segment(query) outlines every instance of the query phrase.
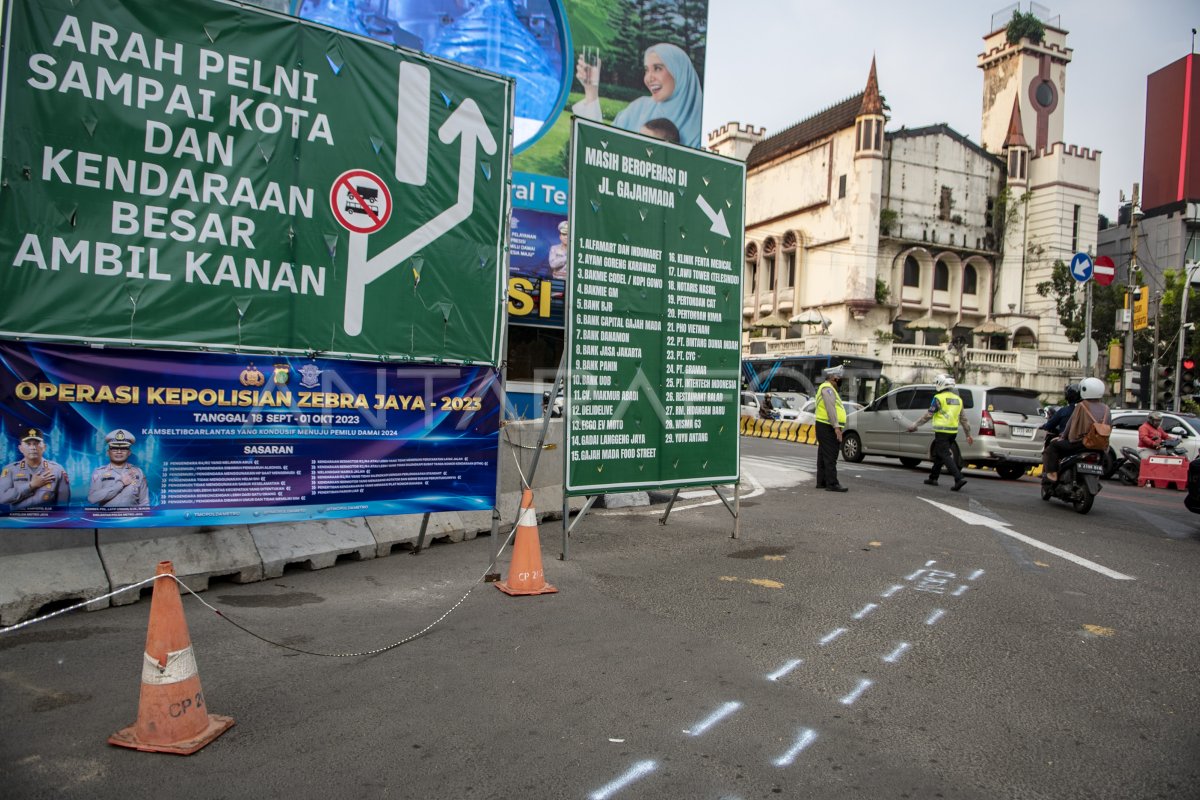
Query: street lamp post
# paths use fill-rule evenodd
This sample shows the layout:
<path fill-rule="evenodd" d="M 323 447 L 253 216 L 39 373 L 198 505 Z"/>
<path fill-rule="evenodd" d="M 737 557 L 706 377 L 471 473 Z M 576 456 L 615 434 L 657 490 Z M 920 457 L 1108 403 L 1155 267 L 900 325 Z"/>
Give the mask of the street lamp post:
<path fill-rule="evenodd" d="M 1185 355 L 1185 345 L 1187 326 L 1186 322 L 1189 293 L 1193 277 L 1200 266 L 1200 262 L 1194 262 L 1185 266 L 1185 272 L 1182 293 L 1178 350 L 1176 365 L 1181 363 Z M 1174 390 L 1175 394 L 1173 411 L 1180 412 L 1182 399 L 1180 395 L 1181 377 L 1180 370 L 1176 368 Z"/>
<path fill-rule="evenodd" d="M 1131 255 L 1127 273 L 1126 298 L 1126 306 L 1129 317 L 1127 321 L 1121 378 L 1121 403 L 1128 402 L 1128 377 L 1132 371 L 1134 334 L 1132 317 L 1134 305 L 1134 293 L 1140 285 L 1139 268 L 1137 256 L 1139 232 L 1138 227 L 1143 215 L 1140 205 L 1139 183 L 1133 183 L 1130 219 Z"/>

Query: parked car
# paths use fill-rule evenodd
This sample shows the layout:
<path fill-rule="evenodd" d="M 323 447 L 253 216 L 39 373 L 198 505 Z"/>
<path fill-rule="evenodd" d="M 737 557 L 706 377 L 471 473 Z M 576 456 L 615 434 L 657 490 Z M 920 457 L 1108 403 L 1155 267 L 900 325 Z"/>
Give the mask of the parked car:
<path fill-rule="evenodd" d="M 760 417 L 760 403 L 758 395 L 750 391 L 740 391 L 740 416 Z"/>
<path fill-rule="evenodd" d="M 1021 388 L 960 385 L 958 391 L 974 440 L 973 445 L 967 445 L 964 433 L 960 429 L 956 442 L 962 464 L 994 468 L 1003 479 L 1017 479 L 1029 468 L 1041 462 L 1045 432 L 1039 429 L 1045 420 L 1039 412 L 1038 392 Z M 867 455 L 896 457 L 906 466 L 915 467 L 923 461 L 931 461 L 932 431 L 928 423 L 915 433 L 908 433 L 906 429 L 928 410 L 936 391 L 932 384 L 919 384 L 901 387 L 881 396 L 860 411 L 849 416 L 842 442 L 842 454 L 846 461 L 859 462 Z"/>
<path fill-rule="evenodd" d="M 1116 464 L 1123 447 L 1138 448 L 1138 429 L 1146 420 L 1149 410 L 1113 410 L 1112 415 L 1113 428 L 1109 440 L 1110 446 L 1108 456 L 1110 464 Z M 1200 455 L 1200 417 L 1189 414 L 1164 412 L 1162 428 L 1167 434 L 1179 437 L 1189 459 L 1193 459 Z"/>
<path fill-rule="evenodd" d="M 815 424 L 815 420 L 816 398 L 807 401 L 801 408 L 797 420 L 803 424 Z M 846 409 L 848 417 L 852 413 L 861 410 L 864 406 L 856 402 L 843 400 L 843 404 Z"/>

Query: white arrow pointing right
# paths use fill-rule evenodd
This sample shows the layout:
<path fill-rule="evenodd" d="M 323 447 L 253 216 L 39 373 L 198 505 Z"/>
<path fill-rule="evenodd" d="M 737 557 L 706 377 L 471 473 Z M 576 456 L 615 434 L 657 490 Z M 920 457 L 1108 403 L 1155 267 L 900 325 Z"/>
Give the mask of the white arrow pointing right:
<path fill-rule="evenodd" d="M 721 236 L 726 237 L 730 237 L 730 231 L 724 216 L 723 210 L 719 211 L 714 210 L 702 195 L 697 195 L 697 203 L 700 207 L 702 211 L 709 219 L 712 224 L 711 231 Z"/>

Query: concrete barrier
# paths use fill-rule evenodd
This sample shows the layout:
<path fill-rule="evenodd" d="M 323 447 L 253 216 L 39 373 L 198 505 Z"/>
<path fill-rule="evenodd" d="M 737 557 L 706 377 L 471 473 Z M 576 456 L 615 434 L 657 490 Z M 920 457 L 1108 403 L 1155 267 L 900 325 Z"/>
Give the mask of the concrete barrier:
<path fill-rule="evenodd" d="M 0 625 L 12 625 L 34 615 L 47 604 L 69 604 L 105 594 L 109 591 L 109 581 L 96 548 L 95 531 L 91 529 L 18 529 L 0 531 Z M 106 599 L 87 605 L 86 610 L 96 610 L 110 606 L 110 601 Z"/>
<path fill-rule="evenodd" d="M 356 560 L 375 558 L 378 545 L 364 517 L 339 519 L 299 521 L 291 523 L 271 523 L 252 526 L 250 532 L 262 561 L 264 580 L 282 576 L 287 565 L 299 564 L 308 569 L 321 569 L 333 566 L 339 558 L 349 556 Z"/>
<path fill-rule="evenodd" d="M 390 555 L 398 549 L 406 546 L 414 550 L 419 537 L 423 514 L 368 517 L 365 521 L 376 542 L 376 557 L 385 557 Z M 438 541 L 456 542 L 475 538 L 477 531 L 466 532 L 462 515 L 458 512 L 438 512 L 431 515 L 426 532 L 425 545 Z M 490 512 L 481 512 L 487 514 L 490 531 Z"/>
<path fill-rule="evenodd" d="M 113 591 L 154 576 L 157 563 L 169 559 L 173 564 L 177 577 L 196 592 L 207 590 L 210 578 L 231 577 L 237 584 L 263 580 L 263 564 L 247 525 L 222 526 L 123 529 L 102 529 L 97 532 L 98 550 Z M 126 592 L 113 597 L 113 606 L 137 602 L 140 593 Z"/>
<path fill-rule="evenodd" d="M 171 559 L 181 580 L 198 592 L 206 589 L 211 578 L 228 577 L 239 583 L 280 577 L 289 564 L 316 570 L 334 565 L 340 558 L 364 559 L 388 555 L 405 546 L 414 546 L 420 531 L 421 514 L 414 515 L 189 528 L 155 528 L 87 530 L 6 530 L 0 533 L 0 624 L 11 624 L 34 615 L 43 605 L 98 596 L 153 576 L 156 563 Z M 528 474 L 542 426 L 541 419 L 510 422 L 501 431 L 499 457 L 499 532 L 505 536 L 516 522 L 521 495 L 521 470 Z M 561 519 L 563 511 L 563 420 L 552 419 L 533 483 L 535 507 L 540 520 Z M 425 541 L 463 541 L 491 531 L 492 511 L 433 513 Z M 137 602 L 142 594 L 129 591 L 112 598 L 112 605 Z M 573 496 L 568 505 L 573 512 L 581 509 L 586 499 Z M 98 608 L 111 604 L 106 600 L 92 605 Z"/>

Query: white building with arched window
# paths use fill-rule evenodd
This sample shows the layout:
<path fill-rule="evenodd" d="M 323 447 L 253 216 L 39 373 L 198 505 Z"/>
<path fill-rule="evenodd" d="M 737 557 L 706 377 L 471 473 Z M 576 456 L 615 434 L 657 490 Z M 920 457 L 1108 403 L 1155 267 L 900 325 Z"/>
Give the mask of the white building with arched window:
<path fill-rule="evenodd" d="M 798 321 L 779 338 L 746 339 L 746 352 L 801 352 L 875 356 L 885 360 L 885 373 L 894 381 L 919 380 L 957 365 L 971 381 L 1026 386 L 1053 395 L 1084 373 L 1057 317 L 1054 298 L 1038 293 L 1038 284 L 1049 280 L 1054 262 L 1096 248 L 1100 154 L 1061 143 L 1066 64 L 1072 59 L 1065 32 L 1052 20 L 1040 42 L 1008 43 L 1003 26 L 986 36 L 978 65 L 984 72 L 983 144 L 978 144 L 945 125 L 890 130 L 873 60 L 864 90 L 776 134 L 731 122 L 709 135 L 710 150 L 747 161 L 747 199 L 743 318 L 747 326 L 771 314 Z"/>

